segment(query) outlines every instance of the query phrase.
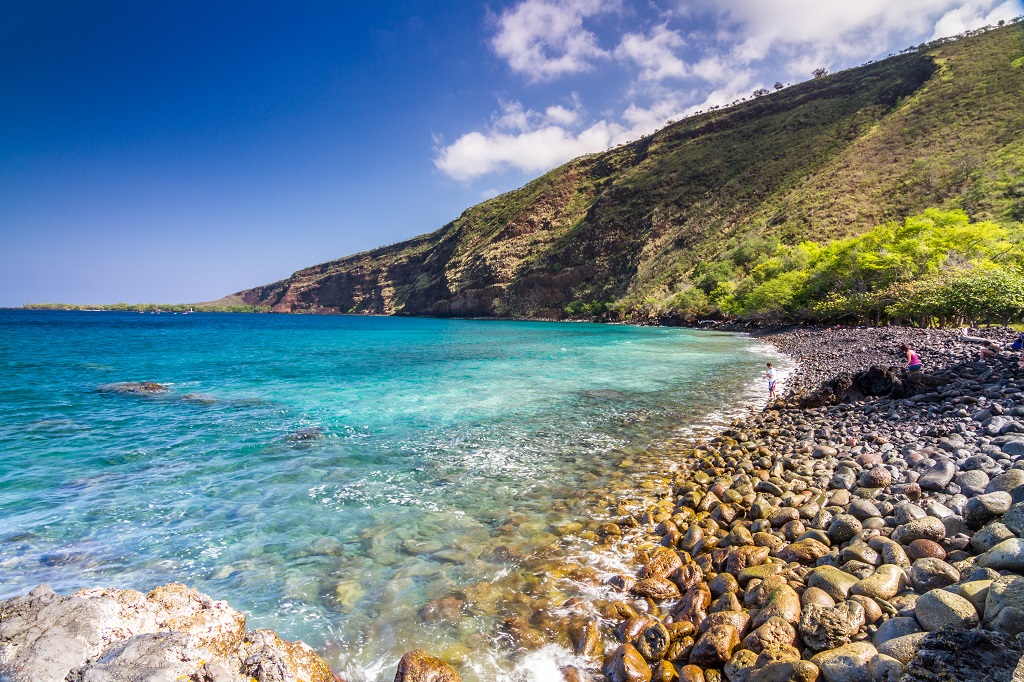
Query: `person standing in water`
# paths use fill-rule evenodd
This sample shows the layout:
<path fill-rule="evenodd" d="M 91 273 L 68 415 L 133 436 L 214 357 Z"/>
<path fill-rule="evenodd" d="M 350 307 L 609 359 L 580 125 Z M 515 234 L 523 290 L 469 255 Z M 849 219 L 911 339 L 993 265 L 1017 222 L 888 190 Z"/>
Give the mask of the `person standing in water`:
<path fill-rule="evenodd" d="M 767 372 L 763 375 L 768 381 L 769 400 L 773 400 L 777 398 L 776 391 L 776 379 L 774 367 L 771 362 L 767 362 Z"/>
<path fill-rule="evenodd" d="M 916 372 L 922 370 L 922 363 L 917 353 L 904 342 L 901 346 L 901 350 L 905 353 L 908 361 L 907 370 L 911 372 Z"/>

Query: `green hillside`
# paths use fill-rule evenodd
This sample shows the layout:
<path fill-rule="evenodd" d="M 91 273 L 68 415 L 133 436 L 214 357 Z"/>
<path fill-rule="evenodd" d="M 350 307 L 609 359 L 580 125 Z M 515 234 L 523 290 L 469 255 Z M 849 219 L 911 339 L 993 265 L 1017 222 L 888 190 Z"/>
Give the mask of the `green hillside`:
<path fill-rule="evenodd" d="M 433 315 L 549 317 L 603 315 L 632 320 L 686 314 L 691 299 L 740 284 L 751 271 L 782 247 L 846 238 L 933 208 L 963 210 L 971 221 L 992 221 L 1004 227 L 1024 217 L 1024 23 L 1015 24 L 936 44 L 682 120 L 634 143 L 572 161 L 514 191 L 477 205 L 437 231 L 408 241 L 301 270 L 286 280 L 234 294 L 224 302 L 267 307 L 279 312 L 340 312 Z"/>

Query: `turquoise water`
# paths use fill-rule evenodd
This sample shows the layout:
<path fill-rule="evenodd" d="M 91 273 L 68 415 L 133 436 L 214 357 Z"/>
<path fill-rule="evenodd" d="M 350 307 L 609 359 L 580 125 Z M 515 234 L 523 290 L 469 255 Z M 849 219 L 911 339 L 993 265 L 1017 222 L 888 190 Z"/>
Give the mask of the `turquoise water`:
<path fill-rule="evenodd" d="M 59 591 L 107 585 L 145 590 L 170 581 L 185 582 L 250 614 L 249 627 L 274 627 L 283 637 L 308 641 L 352 680 L 390 679 L 401 652 L 418 647 L 469 660 L 463 679 L 511 679 L 526 674 L 493 632 L 501 619 L 530 609 L 513 597 L 531 588 L 530 558 L 545 555 L 557 541 L 552 525 L 588 515 L 592 498 L 628 458 L 683 429 L 711 423 L 723 408 L 762 400 L 761 372 L 769 350 L 744 337 L 686 330 L 581 324 L 344 317 L 0 311 L 0 596 L 9 597 L 45 581 Z M 427 605 L 454 594 L 461 602 L 456 613 L 440 617 Z M 126 393 L 123 383 L 156 381 L 168 390 L 156 393 Z"/>

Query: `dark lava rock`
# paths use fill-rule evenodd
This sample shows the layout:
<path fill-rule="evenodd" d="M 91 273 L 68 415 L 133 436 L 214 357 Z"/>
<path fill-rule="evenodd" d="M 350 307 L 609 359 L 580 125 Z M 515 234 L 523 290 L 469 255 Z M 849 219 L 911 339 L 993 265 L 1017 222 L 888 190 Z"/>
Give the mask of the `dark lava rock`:
<path fill-rule="evenodd" d="M 1014 638 L 983 630 L 950 630 L 946 629 L 928 634 L 922 641 L 916 656 L 909 664 L 900 682 L 975 682 L 979 680 L 988 680 L 992 682 L 1010 682 L 1022 653 L 1021 644 Z"/>

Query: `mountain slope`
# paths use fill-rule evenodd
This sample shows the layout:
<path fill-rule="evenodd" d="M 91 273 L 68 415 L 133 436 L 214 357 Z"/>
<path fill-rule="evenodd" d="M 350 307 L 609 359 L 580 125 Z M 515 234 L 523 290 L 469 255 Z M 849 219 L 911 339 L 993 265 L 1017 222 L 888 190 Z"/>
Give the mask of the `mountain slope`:
<path fill-rule="evenodd" d="M 754 237 L 774 237 L 786 243 L 858 234 L 885 220 L 902 218 L 929 207 L 964 208 L 973 218 L 1001 221 L 1024 219 L 1024 23 L 932 46 L 791 87 L 730 107 L 691 117 L 631 144 L 571 161 L 523 187 L 475 206 L 437 231 L 400 243 L 300 270 L 286 280 L 240 292 L 224 300 L 267 306 L 280 313 L 297 311 L 476 316 L 561 316 L 568 304 L 615 302 L 626 318 L 635 317 L 645 301 L 663 302 L 688 285 L 693 268 Z"/>

